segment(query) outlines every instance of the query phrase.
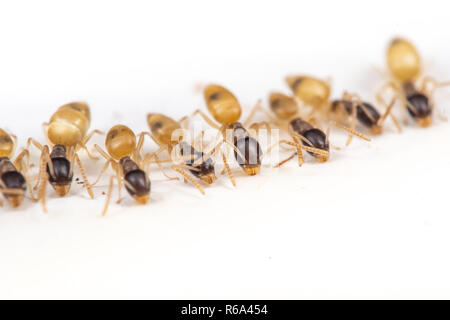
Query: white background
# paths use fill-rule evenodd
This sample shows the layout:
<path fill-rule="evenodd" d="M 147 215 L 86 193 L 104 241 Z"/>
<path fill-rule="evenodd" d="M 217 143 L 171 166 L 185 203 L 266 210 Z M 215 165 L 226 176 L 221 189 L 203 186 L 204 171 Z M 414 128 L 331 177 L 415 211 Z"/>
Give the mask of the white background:
<path fill-rule="evenodd" d="M 247 177 L 235 166 L 237 189 L 223 176 L 201 196 L 191 185 L 166 180 L 152 167 L 152 202 L 141 208 L 128 197 L 120 205 L 112 204 L 106 218 L 100 216 L 107 184 L 106 179 L 94 189 L 97 199 L 91 201 L 76 183 L 67 198 L 58 199 L 48 188 L 48 214 L 43 214 L 39 205 L 28 200 L 16 211 L 7 206 L 0 209 L 0 298 L 450 298 L 450 220 L 448 181 L 450 177 L 449 123 L 436 119 L 432 127 L 419 130 L 411 122 L 400 135 L 388 120 L 384 134 L 369 144 L 355 140 L 349 148 L 333 153 L 330 162 L 321 165 L 308 156 L 302 169 L 293 161 L 278 171 L 265 164 L 259 177 Z M 334 98 L 345 89 L 356 92 L 371 102 L 383 79 L 375 69 L 385 67 L 384 52 L 390 38 L 399 35 L 410 38 L 420 50 L 427 73 L 441 80 L 450 80 L 449 9 L 445 1 L 170 1 L 77 1 L 1 1 L 0 8 L 0 126 L 18 135 L 22 147 L 29 136 L 44 142 L 41 126 L 60 105 L 73 100 L 86 100 L 92 107 L 92 128 L 105 130 L 120 122 L 138 131 L 147 130 L 145 113 L 160 112 L 178 118 L 204 106 L 201 95 L 193 89 L 197 83 L 218 82 L 230 88 L 239 98 L 246 113 L 259 97 L 265 99 L 271 90 L 287 91 L 282 77 L 297 72 L 332 78 Z M 437 107 L 449 116 L 449 90 L 437 94 Z M 98 171 L 101 163 L 93 163 L 83 155 L 91 180 Z M 342 145 L 345 137 L 334 129 L 335 144 Z M 146 153 L 156 148 L 148 143 Z"/>

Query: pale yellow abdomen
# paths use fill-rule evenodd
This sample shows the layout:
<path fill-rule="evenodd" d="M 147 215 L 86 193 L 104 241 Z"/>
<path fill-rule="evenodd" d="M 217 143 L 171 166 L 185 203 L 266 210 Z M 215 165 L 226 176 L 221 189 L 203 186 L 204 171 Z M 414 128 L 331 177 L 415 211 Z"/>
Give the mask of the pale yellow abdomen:
<path fill-rule="evenodd" d="M 394 39 L 390 44 L 387 51 L 387 56 L 386 56 L 388 67 L 390 71 L 396 79 L 402 82 L 412 82 L 420 75 L 421 71 L 421 62 L 419 54 L 413 45 L 409 42 L 405 40 L 401 39 Z"/>
<path fill-rule="evenodd" d="M 90 115 L 88 106 L 84 103 L 71 103 L 62 106 L 53 114 L 50 120 L 48 130 L 48 137 L 52 144 L 60 144 L 69 147 L 75 146 L 80 143 L 86 134 L 90 124 Z"/>
<path fill-rule="evenodd" d="M 330 94 L 330 88 L 328 84 L 324 81 L 316 78 L 311 77 L 295 76 L 290 77 L 286 77 L 286 81 L 291 88 L 294 94 L 299 100 L 308 105 L 318 108 L 324 105 L 329 100 Z"/>
<path fill-rule="evenodd" d="M 236 97 L 227 89 L 219 85 L 208 85 L 204 90 L 204 98 L 208 109 L 210 113 L 217 122 L 221 124 L 229 124 L 235 122 L 239 120 L 242 112 L 240 104 Z"/>
<path fill-rule="evenodd" d="M 162 114 L 155 114 L 151 113 L 147 115 L 147 120 L 150 130 L 152 134 L 159 144 L 164 145 L 171 145 L 179 143 L 183 139 L 183 134 L 182 129 L 179 123 L 171 118 L 166 116 Z"/>
<path fill-rule="evenodd" d="M 8 157 L 8 158 L 12 157 L 12 154 L 14 150 L 14 143 L 9 134 L 3 130 L 1 128 L 0 131 L 0 157 Z"/>

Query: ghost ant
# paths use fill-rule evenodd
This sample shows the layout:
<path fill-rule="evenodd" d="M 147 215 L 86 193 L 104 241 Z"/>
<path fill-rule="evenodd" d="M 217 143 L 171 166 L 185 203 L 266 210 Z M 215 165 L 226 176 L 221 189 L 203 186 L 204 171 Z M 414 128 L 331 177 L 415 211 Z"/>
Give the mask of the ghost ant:
<path fill-rule="evenodd" d="M 121 202 L 121 188 L 123 183 L 128 193 L 140 204 L 145 204 L 149 201 L 151 183 L 147 172 L 141 169 L 143 166 L 140 155 L 140 146 L 143 146 L 141 141 L 137 148 L 136 141 L 136 137 L 133 131 L 124 125 L 114 125 L 108 132 L 105 139 L 105 144 L 107 152 L 96 144 L 94 146 L 97 150 L 106 160 L 106 161 L 97 179 L 92 185 L 96 184 L 110 165 L 116 174 L 111 176 L 105 204 L 102 212 L 102 216 L 106 214 L 109 204 L 114 184 L 114 179 L 116 179 L 118 184 L 119 199 L 117 203 Z"/>
<path fill-rule="evenodd" d="M 74 162 L 78 165 L 86 188 L 90 198 L 94 197 L 92 190 L 85 173 L 84 169 L 77 153 L 80 148 L 84 149 L 91 158 L 97 159 L 91 156 L 86 146 L 87 141 L 96 133 L 102 134 L 102 132 L 95 130 L 86 135 L 91 121 L 89 106 L 83 102 L 73 102 L 59 107 L 55 113 L 51 116 L 49 123 L 43 123 L 44 132 L 51 147 L 51 151 L 48 145 L 43 146 L 32 138 L 28 138 L 27 151 L 31 144 L 38 148 L 41 152 L 38 180 L 33 189 L 36 190 L 39 186 L 38 197 L 41 201 L 43 211 L 47 212 L 45 191 L 47 182 L 51 184 L 57 194 L 62 197 L 69 192 L 73 178 Z"/>
<path fill-rule="evenodd" d="M 371 104 L 363 101 L 355 94 L 344 93 L 341 99 L 330 101 L 330 84 L 325 81 L 309 76 L 293 75 L 286 78 L 287 83 L 296 98 L 306 105 L 313 107 L 313 113 L 320 112 L 327 117 L 332 116 L 339 121 L 343 121 L 350 125 L 350 129 L 355 130 L 357 119 L 360 124 L 368 129 L 371 134 L 380 134 L 382 131 L 382 125 L 389 114 L 398 128 L 399 128 L 398 120 L 390 112 L 393 106 L 394 102 L 393 100 L 383 115 Z M 346 145 L 348 145 L 352 142 L 353 133 L 350 132 Z"/>
<path fill-rule="evenodd" d="M 211 127 L 217 129 L 224 138 L 212 151 L 220 150 L 226 167 L 231 179 L 232 175 L 228 165 L 223 151 L 220 149 L 223 143 L 227 143 L 233 147 L 235 159 L 246 174 L 251 176 L 259 173 L 261 166 L 261 162 L 263 155 L 259 142 L 251 136 L 250 132 L 246 128 L 250 121 L 250 117 L 246 119 L 243 123 L 237 121 L 241 118 L 242 109 L 239 102 L 235 96 L 227 89 L 219 85 L 212 84 L 206 86 L 203 91 L 204 98 L 209 112 L 216 121 L 212 120 L 204 113 L 198 109 L 191 115 L 199 114 L 206 122 Z M 265 122 L 257 123 L 256 129 L 263 125 L 270 131 L 270 125 Z"/>
<path fill-rule="evenodd" d="M 432 112 L 434 108 L 433 94 L 437 88 L 450 85 L 450 82 L 438 82 L 434 79 L 430 77 L 421 77 L 422 72 L 421 59 L 417 49 L 409 41 L 399 38 L 395 38 L 390 43 L 387 50 L 386 57 L 388 68 L 391 74 L 391 79 L 379 91 L 377 95 L 378 101 L 386 105 L 386 103 L 382 96 L 383 91 L 393 90 L 395 101 L 400 101 L 401 104 L 420 127 L 428 127 L 432 122 Z"/>
<path fill-rule="evenodd" d="M 276 145 L 285 144 L 296 148 L 296 152 L 288 158 L 280 162 L 277 166 L 280 166 L 297 155 L 299 167 L 304 163 L 302 152 L 303 149 L 316 158 L 320 162 L 328 162 L 330 149 L 329 139 L 331 126 L 335 126 L 345 130 L 365 140 L 370 141 L 368 137 L 335 121 L 330 121 L 326 130 L 326 133 L 314 125 L 314 119 L 304 119 L 299 116 L 299 108 L 297 100 L 293 97 L 281 93 L 275 92 L 269 95 L 269 106 L 276 118 L 262 108 L 259 103 L 256 110 L 262 110 L 268 116 L 272 123 L 274 123 L 279 127 L 286 127 L 292 141 L 286 140 L 281 140 L 273 146 L 269 148 L 268 152 L 273 149 Z"/>
<path fill-rule="evenodd" d="M 33 195 L 29 183 L 28 171 L 29 159 L 29 154 L 28 150 L 24 150 L 18 155 L 14 161 L 11 160 L 15 152 L 15 149 L 17 145 L 17 138 L 13 135 L 8 134 L 5 130 L 0 129 L 0 191 L 12 208 L 16 208 L 22 203 L 27 189 L 28 189 L 32 200 L 36 200 Z M 27 165 L 22 164 L 25 157 L 27 158 Z M 0 199 L 0 206 L 3 206 L 3 202 Z"/>
<path fill-rule="evenodd" d="M 150 131 L 141 133 L 141 135 L 148 135 L 160 148 L 154 153 L 146 156 L 146 161 L 151 162 L 151 158 L 155 158 L 155 160 L 165 176 L 170 179 L 179 179 L 169 177 L 164 171 L 160 163 L 165 161 L 158 158 L 158 154 L 166 150 L 171 156 L 170 162 L 178 162 L 171 166 L 172 169 L 182 175 L 185 181 L 189 181 L 203 194 L 205 194 L 203 187 L 188 174 L 186 170 L 206 184 L 212 184 L 216 179 L 214 163 L 210 154 L 206 155 L 184 140 L 184 133 L 181 124 L 186 118 L 186 117 L 179 121 L 177 121 L 165 115 L 157 113 L 149 113 L 147 116 L 147 121 Z M 195 139 L 203 138 L 203 133 Z M 234 185 L 234 181 L 230 175 L 231 180 Z M 175 153 L 173 151 L 177 152 L 180 154 Z"/>

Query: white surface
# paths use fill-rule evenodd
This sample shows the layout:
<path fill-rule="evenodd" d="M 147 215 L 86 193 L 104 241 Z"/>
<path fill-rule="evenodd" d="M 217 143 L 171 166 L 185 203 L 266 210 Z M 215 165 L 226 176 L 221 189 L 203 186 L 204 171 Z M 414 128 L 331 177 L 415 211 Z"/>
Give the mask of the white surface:
<path fill-rule="evenodd" d="M 309 157 L 301 169 L 292 161 L 279 171 L 264 165 L 260 177 L 247 177 L 234 167 L 238 186 L 235 191 L 225 177 L 207 189 L 205 198 L 189 185 L 165 180 L 153 169 L 152 174 L 152 201 L 145 207 L 138 206 L 127 196 L 121 205 L 112 205 L 106 218 L 99 217 L 107 181 L 95 188 L 97 200 L 90 200 L 78 185 L 73 186 L 69 198 L 58 199 L 49 189 L 48 214 L 42 214 L 39 205 L 26 201 L 19 210 L 0 209 L 0 298 L 450 298 L 449 254 L 450 226 L 448 181 L 450 177 L 449 123 L 436 120 L 432 128 L 419 129 L 409 125 L 400 135 L 391 127 L 369 145 L 356 140 L 351 147 L 333 154 L 329 163 L 318 164 Z M 409 37 L 421 51 L 429 74 L 443 80 L 450 79 L 448 5 L 441 1 L 378 2 L 346 1 L 283 2 L 195 1 L 154 4 L 149 2 L 75 1 L 17 1 L 0 4 L 0 84 L 1 126 L 18 135 L 22 146 L 30 135 L 43 142 L 41 125 L 59 105 L 74 100 L 86 100 L 92 107 L 92 127 L 104 130 L 119 122 L 130 126 L 137 132 L 146 129 L 145 113 L 160 111 L 177 118 L 205 105 L 193 88 L 197 82 L 220 82 L 235 92 L 247 110 L 259 98 L 264 98 L 270 90 L 287 90 L 282 80 L 287 73 L 300 72 L 333 78 L 333 95 L 337 96 L 345 89 L 356 91 L 370 101 L 382 79 L 372 67 L 384 67 L 384 47 L 393 35 Z M 448 115 L 450 94 L 437 95 L 438 107 Z M 83 158 L 92 179 L 101 166 Z M 342 145 L 344 137 L 335 129 L 335 143 Z M 149 143 L 145 151 L 155 150 Z"/>

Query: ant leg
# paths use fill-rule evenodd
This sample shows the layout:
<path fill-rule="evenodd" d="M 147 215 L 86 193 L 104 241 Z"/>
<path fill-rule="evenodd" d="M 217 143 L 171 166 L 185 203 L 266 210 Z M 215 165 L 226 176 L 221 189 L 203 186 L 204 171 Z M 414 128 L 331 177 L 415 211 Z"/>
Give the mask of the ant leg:
<path fill-rule="evenodd" d="M 218 151 L 224 142 L 225 144 L 225 139 L 222 139 L 219 143 L 215 144 L 217 145 L 213 147 L 215 148 L 213 148 L 206 154 L 202 157 L 203 159 L 201 160 L 206 159 L 208 159 L 209 158 Z"/>
<path fill-rule="evenodd" d="M 121 192 L 122 186 L 122 181 L 121 177 L 123 176 L 123 173 L 120 166 L 117 164 L 115 164 L 114 167 L 115 167 L 114 169 L 116 173 L 116 177 L 118 184 L 118 200 L 115 202 L 118 204 L 120 204 L 122 200 Z"/>
<path fill-rule="evenodd" d="M 150 156 L 147 160 L 147 156 L 146 159 L 143 161 L 147 162 L 151 162 L 151 158 L 154 157 L 155 159 L 154 163 L 156 163 L 159 168 L 162 172 L 165 177 L 169 180 L 179 180 L 179 178 L 177 177 L 170 177 L 165 171 L 161 164 L 162 160 L 161 162 L 159 158 L 156 154 L 157 153 L 148 156 Z M 148 169 L 148 166 L 147 167 Z"/>
<path fill-rule="evenodd" d="M 113 168 L 115 170 L 116 163 L 114 159 L 109 156 L 109 154 L 104 151 L 101 147 L 96 144 L 95 143 L 94 147 L 106 160 L 106 162 L 103 167 L 99 175 L 95 181 L 91 186 L 97 184 L 101 177 L 107 169 L 108 165 L 110 164 Z"/>
<path fill-rule="evenodd" d="M 22 171 L 24 169 L 23 162 L 23 158 L 26 157 L 27 159 L 27 161 L 25 167 L 29 168 L 29 152 L 27 149 L 23 149 L 19 155 L 17 155 L 17 156 L 13 163 L 14 163 L 15 168 L 16 167 L 18 171 Z"/>
<path fill-rule="evenodd" d="M 349 118 L 350 116 L 344 107 L 341 103 L 338 103 L 334 113 L 335 117 L 334 118 L 339 121 L 342 122 L 347 123 L 345 124 L 350 125 L 350 120 Z"/>
<path fill-rule="evenodd" d="M 252 109 L 246 119 L 242 123 L 244 127 L 247 127 L 250 123 L 253 118 L 258 111 L 262 112 L 263 113 L 268 117 L 270 121 L 274 123 L 278 123 L 277 119 L 273 117 L 270 113 L 261 106 L 261 100 L 258 100 L 258 101 L 254 107 Z"/>
<path fill-rule="evenodd" d="M 14 164 L 18 170 L 24 174 L 27 186 L 31 199 L 34 201 L 39 200 L 33 196 L 32 188 L 30 182 L 30 178 L 28 173 L 29 163 L 29 156 L 30 158 L 29 152 L 26 148 L 17 156 L 14 162 Z M 23 158 L 25 157 L 28 159 L 24 167 L 23 163 Z"/>
<path fill-rule="evenodd" d="M 218 129 L 218 130 L 222 128 L 218 125 L 203 112 L 199 109 L 198 109 L 196 110 L 195 110 L 191 117 L 193 117 L 198 114 L 205 120 L 205 122 L 213 128 Z"/>
<path fill-rule="evenodd" d="M 13 141 L 13 149 L 11 155 L 14 155 L 18 144 L 17 145 L 18 140 L 16 135 L 12 134 L 8 134 L 12 137 Z"/>
<path fill-rule="evenodd" d="M 298 165 L 301 167 L 304 162 L 303 154 L 301 149 L 300 146 L 300 142 L 296 136 L 295 135 L 291 135 L 291 136 L 294 141 L 296 145 L 295 146 L 297 150 L 298 161 Z M 285 162 L 288 161 L 287 159 Z M 284 163 L 283 161 L 282 163 Z"/>
<path fill-rule="evenodd" d="M 419 89 L 420 92 L 423 92 L 430 96 L 434 94 L 434 93 L 438 88 L 443 87 L 450 86 L 450 81 L 446 81 L 440 82 L 435 79 L 431 77 L 425 77 L 421 79 Z M 431 88 L 428 87 L 432 86 L 431 87 Z"/>
<path fill-rule="evenodd" d="M 99 181 L 101 177 L 106 171 L 113 160 L 109 159 L 105 162 L 105 163 L 100 172 L 100 173 L 97 178 L 91 185 L 91 187 L 96 185 Z"/>
<path fill-rule="evenodd" d="M 327 151 L 320 149 L 312 147 L 306 146 L 302 144 L 283 139 L 279 141 L 267 149 L 266 153 L 270 152 L 273 148 L 277 146 L 277 145 L 286 144 L 290 146 L 297 147 L 297 146 L 301 149 L 309 152 L 321 155 L 327 155 L 329 154 Z"/>
<path fill-rule="evenodd" d="M 178 119 L 178 122 L 183 129 L 188 129 L 189 123 L 189 117 L 187 116 L 182 117 L 179 121 Z"/>
<path fill-rule="evenodd" d="M 326 141 L 329 141 L 329 137 L 331 128 L 333 126 L 335 126 L 342 129 L 347 131 L 351 133 L 350 134 L 354 135 L 362 139 L 367 141 L 371 141 L 371 139 L 365 135 L 357 131 L 347 127 L 335 121 L 330 121 L 330 123 L 328 125 L 326 132 Z"/>
<path fill-rule="evenodd" d="M 79 147 L 86 151 L 87 154 L 90 159 L 95 160 L 99 160 L 99 158 L 95 156 L 93 156 L 89 150 L 86 145 L 87 143 L 92 137 L 95 134 L 103 135 L 104 134 L 102 131 L 98 130 L 93 130 L 86 136 L 85 136 L 79 144 Z"/>
<path fill-rule="evenodd" d="M 230 147 L 232 148 L 234 152 L 236 152 L 237 155 L 243 159 L 245 159 L 244 155 L 242 153 L 234 144 L 234 143 L 231 142 L 225 139 L 224 138 L 223 143 L 225 143 Z"/>
<path fill-rule="evenodd" d="M 48 165 L 50 173 L 54 176 L 54 172 L 53 163 L 50 157 L 49 152 L 49 148 L 46 144 L 42 149 L 40 160 L 39 171 L 38 178 L 35 185 L 34 184 L 33 190 L 36 190 L 44 177 L 44 174 L 47 174 L 47 165 Z"/>
<path fill-rule="evenodd" d="M 357 105 L 354 101 L 352 104 L 351 124 L 350 130 L 351 130 L 346 143 L 346 146 L 350 145 L 350 142 L 351 144 L 353 138 L 353 134 L 352 131 L 355 131 L 356 121 L 357 109 Z M 328 138 L 330 125 L 329 124 L 327 131 L 327 140 L 328 142 Z"/>
<path fill-rule="evenodd" d="M 136 190 L 130 183 L 123 179 L 122 181 L 124 185 L 135 193 L 136 193 Z"/>
<path fill-rule="evenodd" d="M 447 122 L 448 120 L 448 118 L 443 114 L 442 114 L 441 110 L 438 110 L 440 109 L 434 107 L 434 102 L 432 102 L 432 105 L 433 109 L 437 111 L 437 114 L 439 118 L 443 121 Z"/>
<path fill-rule="evenodd" d="M 91 154 L 92 153 L 88 150 L 87 146 L 80 143 L 79 146 L 80 148 L 84 150 L 89 158 L 96 161 L 100 159 L 99 158 Z"/>
<path fill-rule="evenodd" d="M 429 97 L 430 102 L 430 106 L 431 106 L 433 110 L 436 110 L 438 117 L 443 121 L 448 121 L 447 117 L 441 113 L 443 112 L 437 108 L 435 108 L 435 104 L 433 96 L 436 89 L 440 87 L 449 86 L 450 82 L 438 82 L 434 79 L 429 77 L 425 77 L 422 81 L 422 83 L 421 87 L 419 91 L 424 92 L 427 97 Z M 426 84 L 431 83 L 431 89 L 428 88 Z"/>
<path fill-rule="evenodd" d="M 82 143 L 84 145 L 86 145 L 89 140 L 91 139 L 94 134 L 104 135 L 104 132 L 96 129 L 92 131 L 87 135 L 83 138 Z"/>
<path fill-rule="evenodd" d="M 112 159 L 109 154 L 105 151 L 99 146 L 96 144 L 94 144 L 94 148 L 107 160 L 112 160 Z"/>
<path fill-rule="evenodd" d="M 258 111 L 262 111 L 261 102 L 261 100 L 258 100 L 254 107 L 251 110 L 249 114 L 245 120 L 242 123 L 244 127 L 247 127 L 252 119 Z"/>
<path fill-rule="evenodd" d="M 134 153 L 133 155 L 136 161 L 141 164 L 142 161 L 141 152 L 144 142 L 145 134 L 143 133 L 141 133 L 137 135 L 139 136 L 138 142 L 133 152 Z"/>
<path fill-rule="evenodd" d="M 91 197 L 93 200 L 94 196 L 91 186 L 88 181 L 84 168 L 76 152 L 75 151 L 73 156 L 80 170 L 81 175 L 84 182 L 84 185 L 86 188 L 90 197 Z M 73 167 L 73 164 L 72 165 Z"/>
<path fill-rule="evenodd" d="M 161 160 L 157 155 L 162 152 L 166 150 L 168 150 L 166 146 L 161 146 L 156 152 L 151 154 L 147 154 L 143 160 L 142 161 L 142 167 L 144 167 L 147 174 L 148 176 L 149 171 L 149 167 L 151 163 L 156 163 L 159 168 L 162 172 L 165 177 L 169 180 L 179 180 L 179 178 L 177 177 L 170 177 L 166 172 L 161 164 L 163 162 L 173 162 L 173 160 L 171 159 Z M 155 158 L 154 162 L 151 158 Z"/>
<path fill-rule="evenodd" d="M 205 195 L 204 188 L 203 190 L 202 186 L 189 175 L 183 170 L 184 166 L 182 165 L 173 165 L 172 168 L 174 170 L 182 175 L 185 179 L 185 181 L 188 180 L 204 195 Z"/>
<path fill-rule="evenodd" d="M 226 157 L 222 150 L 221 152 L 222 156 L 222 157 L 224 164 L 225 168 L 233 186 L 236 187 L 236 185 L 235 180 L 228 163 L 226 159 Z"/>
<path fill-rule="evenodd" d="M 156 143 L 159 148 L 157 152 L 156 150 L 156 153 L 159 153 L 167 149 L 168 149 L 166 145 L 162 145 L 151 133 L 147 131 L 144 131 L 140 133 L 139 132 L 138 137 L 139 137 L 138 142 L 135 149 L 135 153 L 134 156 L 139 158 L 135 160 L 141 160 L 140 152 L 141 152 L 143 145 L 145 136 L 147 136 L 155 143 Z"/>
<path fill-rule="evenodd" d="M 301 150 L 303 148 L 309 148 L 310 147 L 302 146 L 298 143 L 296 143 L 286 140 L 281 140 L 279 141 L 267 149 L 264 155 L 269 154 L 277 145 L 282 146 L 282 144 L 286 144 L 292 146 L 294 146 L 297 150 L 297 151 L 294 155 L 295 157 L 295 154 L 298 154 L 298 162 L 299 166 L 302 166 L 303 162 L 303 156 Z M 289 160 L 291 159 L 293 158 L 289 158 Z"/>
<path fill-rule="evenodd" d="M 382 104 L 384 107 L 389 108 L 389 105 L 388 105 L 383 97 L 383 92 L 389 90 L 389 89 L 393 91 L 394 95 L 393 99 L 398 100 L 400 100 L 401 104 L 406 108 L 406 104 L 403 100 L 399 95 L 399 90 L 396 85 L 392 82 L 387 82 L 383 87 L 379 89 L 376 95 L 376 100 L 377 98 L 378 103 Z M 389 111 L 389 115 L 393 121 L 396 127 L 399 132 L 402 132 L 402 128 L 398 119 L 390 112 Z M 394 104 L 395 106 L 395 101 Z"/>
<path fill-rule="evenodd" d="M 48 180 L 48 174 L 45 170 L 44 173 L 43 179 L 40 185 L 40 187 L 38 193 L 38 199 L 40 199 L 43 212 L 47 213 L 46 198 L 46 188 Z"/>
<path fill-rule="evenodd" d="M 297 152 L 293 153 L 292 155 L 278 163 L 278 164 L 274 166 L 275 168 L 280 167 L 285 163 L 286 163 L 292 159 L 297 155 Z"/>
<path fill-rule="evenodd" d="M 265 127 L 266 131 L 270 133 L 272 129 L 269 123 L 270 122 L 262 121 L 261 122 L 257 122 L 252 124 L 249 128 L 249 132 L 254 131 L 255 134 L 254 135 L 250 134 L 253 136 L 258 136 L 259 131 L 261 127 Z"/>
<path fill-rule="evenodd" d="M 39 142 L 32 138 L 29 138 L 27 141 L 27 145 L 26 149 L 29 149 L 31 144 L 33 144 L 35 147 L 41 151 L 43 150 L 43 147 Z"/>
<path fill-rule="evenodd" d="M 204 150 L 203 149 L 203 144 L 205 132 L 202 129 L 201 133 L 198 134 L 197 137 L 194 138 L 193 143 L 194 148 L 200 151 Z"/>
<path fill-rule="evenodd" d="M 110 177 L 110 181 L 108 189 L 107 196 L 104 207 L 102 211 L 102 216 L 105 216 L 107 212 L 111 198 L 112 193 L 114 184 L 114 179 L 118 179 L 117 178 L 114 174 Z M 119 192 L 120 190 L 120 184 L 118 184 Z"/>

